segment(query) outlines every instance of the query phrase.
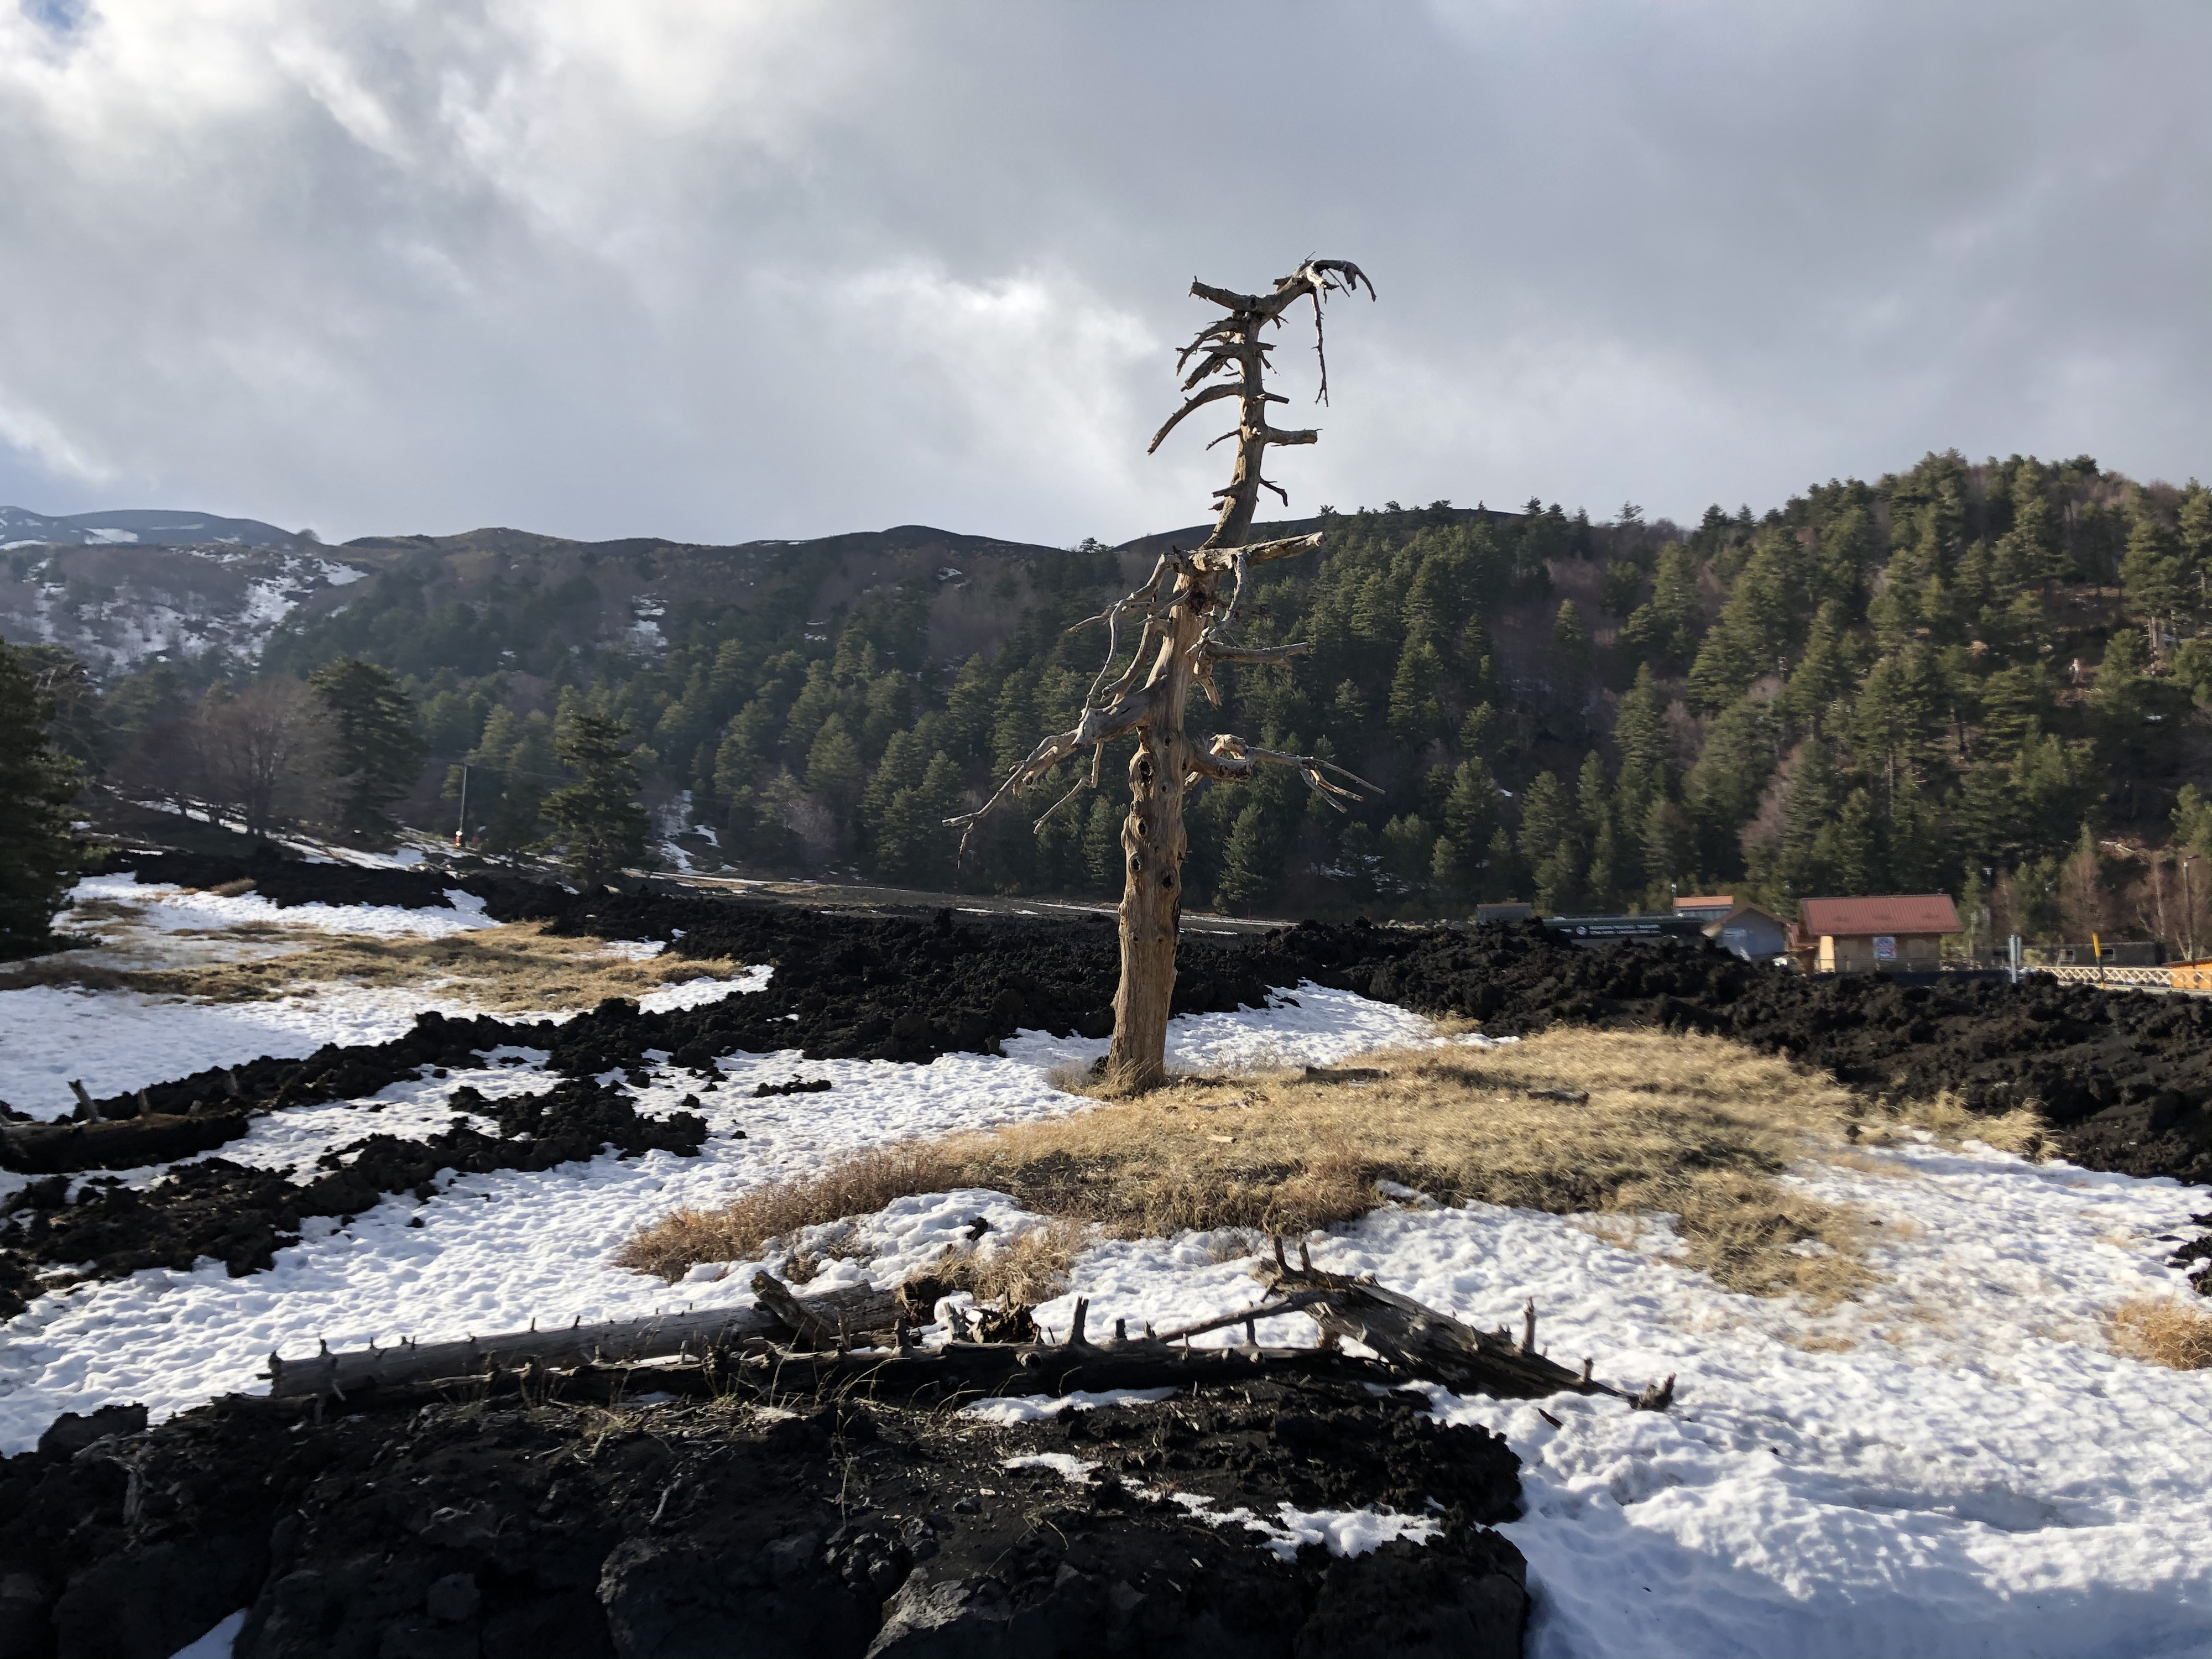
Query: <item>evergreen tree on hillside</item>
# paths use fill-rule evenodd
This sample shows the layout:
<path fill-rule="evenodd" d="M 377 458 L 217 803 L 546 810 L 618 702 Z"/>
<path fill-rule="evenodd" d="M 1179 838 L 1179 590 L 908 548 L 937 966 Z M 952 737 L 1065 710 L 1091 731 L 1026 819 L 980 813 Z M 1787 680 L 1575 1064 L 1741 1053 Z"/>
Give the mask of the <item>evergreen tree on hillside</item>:
<path fill-rule="evenodd" d="M 2166 633 L 2184 595 L 2184 572 L 2179 546 L 2148 501 L 2137 501 L 2120 572 L 2128 609 L 2145 628 L 2154 656 L 2163 657 Z"/>
<path fill-rule="evenodd" d="M 1651 598 L 1630 615 L 1622 629 L 1622 643 L 1633 655 L 1665 671 L 1676 672 L 1687 665 L 1695 650 L 1702 617 L 1694 562 L 1689 549 L 1677 543 L 1662 550 L 1655 569 Z M 1718 509 L 1709 514 L 1709 529 Z"/>
<path fill-rule="evenodd" d="M 1816 737 L 1802 744 L 1790 769 L 1789 805 L 1782 846 L 1782 870 L 1792 899 L 1835 893 L 1839 881 L 1834 830 L 1845 795 L 1829 746 Z"/>
<path fill-rule="evenodd" d="M 2176 507 L 2177 537 L 2183 563 L 2183 573 L 2190 602 L 2202 609 L 2205 605 L 2207 586 L 2212 585 L 2212 491 L 2192 477 L 2184 488 Z"/>
<path fill-rule="evenodd" d="M 1603 526 L 1538 501 L 1528 514 L 1459 517 L 1443 507 L 1328 514 L 1320 550 L 1251 572 L 1236 618 L 1255 650 L 1310 642 L 1297 660 L 1220 664 L 1220 705 L 1194 708 L 1193 736 L 1236 727 L 1279 748 L 1309 732 L 1384 791 L 1343 821 L 1296 798 L 1192 799 L 1189 879 L 1208 898 L 1259 879 L 1246 854 L 1272 848 L 1276 889 L 1317 913 L 1457 914 L 1478 897 L 1528 896 L 1540 865 L 1554 904 L 1661 902 L 1666 882 L 1693 879 L 1780 900 L 1798 877 L 1919 890 L 1980 868 L 1993 917 L 2012 902 L 2056 918 L 2059 863 L 2091 811 L 2110 811 L 2112 837 L 2158 847 L 2191 756 L 2211 731 L 2212 490 L 2136 487 L 2085 457 L 2052 463 L 1936 454 L 1881 480 L 1817 483 L 1766 512 L 1711 510 L 1688 532 L 1624 512 Z M 588 692 L 592 708 L 651 742 L 650 784 L 689 790 L 726 858 L 770 869 L 849 860 L 878 878 L 939 885 L 949 843 L 924 794 L 972 805 L 1039 730 L 1068 723 L 1097 665 L 1089 638 L 1064 632 L 1126 587 L 1123 554 L 994 555 L 965 580 L 1018 601 L 988 618 L 923 574 L 841 602 L 826 563 L 799 550 L 757 555 L 763 579 L 738 596 L 672 599 L 654 652 L 593 639 L 608 602 L 565 551 L 542 577 L 516 572 L 487 589 L 434 561 L 355 589 L 344 614 L 297 621 L 272 645 L 264 670 L 364 656 L 401 673 L 438 750 L 470 756 L 471 823 L 513 848 L 541 833 L 526 773 L 556 771 L 538 680 Z M 83 754 L 147 793 L 205 794 L 214 769 L 145 765 L 234 726 L 222 695 L 181 726 L 214 680 L 252 690 L 233 665 L 161 664 L 113 684 Z M 980 836 L 962 879 L 995 891 L 1119 890 L 1118 818 L 1079 796 L 1039 832 L 1011 822 Z M 1777 764 L 1808 736 L 1820 739 L 1833 780 L 1826 835 L 1791 836 Z M 1601 738 L 1607 776 L 1583 811 L 1579 764 Z M 1472 760 L 1497 796 L 1489 817 L 1462 783 Z M 1559 817 L 1532 784 L 1547 771 L 1567 799 Z M 1564 619 L 1551 563 L 1576 596 Z M 1616 635 L 1591 639 L 1594 602 Z M 1609 732 L 1590 716 L 1618 699 Z M 1063 793 L 1073 772 L 1038 781 Z"/>
<path fill-rule="evenodd" d="M 307 686 L 326 721 L 340 825 L 356 833 L 388 830 L 384 807 L 411 788 L 420 775 L 425 747 L 417 731 L 414 705 L 394 673 L 358 657 L 343 657 L 325 665 L 310 676 Z"/>
<path fill-rule="evenodd" d="M 0 644 L 0 957 L 19 957 L 49 948 L 52 918 L 63 904 L 80 866 L 81 847 L 71 829 L 81 774 L 77 763 L 54 746 L 46 732 L 55 704 L 21 650 Z"/>
<path fill-rule="evenodd" d="M 562 846 L 566 864 L 580 891 L 597 891 L 614 872 L 641 858 L 647 837 L 647 814 L 635 799 L 639 786 L 637 765 L 621 722 L 578 707 L 562 716 L 554 744 L 557 758 L 578 779 L 544 797 L 542 811 Z"/>

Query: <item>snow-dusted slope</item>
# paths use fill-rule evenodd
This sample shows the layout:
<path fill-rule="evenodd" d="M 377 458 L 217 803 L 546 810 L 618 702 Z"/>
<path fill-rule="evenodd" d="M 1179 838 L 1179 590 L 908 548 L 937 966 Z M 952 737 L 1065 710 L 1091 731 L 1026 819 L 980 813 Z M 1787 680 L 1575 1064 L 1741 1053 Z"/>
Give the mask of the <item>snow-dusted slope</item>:
<path fill-rule="evenodd" d="M 18 507 L 0 506 L 0 549 L 25 544 L 102 544 L 189 545 L 215 544 L 245 546 L 287 547 L 301 539 L 295 534 L 262 521 L 174 509 L 121 509 L 58 516 L 44 515 Z"/>
<path fill-rule="evenodd" d="M 249 660 L 258 656 L 273 629 L 299 606 L 362 580 L 367 571 L 311 547 L 131 545 L 118 542 L 88 543 L 50 550 L 43 546 L 0 554 L 0 636 L 11 641 L 59 643 L 95 666 L 125 669 L 165 653 L 188 659 L 217 648 Z"/>

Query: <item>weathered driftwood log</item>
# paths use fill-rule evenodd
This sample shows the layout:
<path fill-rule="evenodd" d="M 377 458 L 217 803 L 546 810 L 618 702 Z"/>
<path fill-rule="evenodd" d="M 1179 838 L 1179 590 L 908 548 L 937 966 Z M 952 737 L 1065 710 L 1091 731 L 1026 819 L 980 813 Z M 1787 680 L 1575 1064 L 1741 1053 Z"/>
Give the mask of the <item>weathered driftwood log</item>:
<path fill-rule="evenodd" d="M 344 1398 L 357 1391 L 389 1389 L 520 1370 L 533 1365 L 549 1371 L 612 1363 L 632 1363 L 775 1339 L 785 1340 L 813 1334 L 794 1329 L 772 1308 L 756 1305 L 626 1320 L 428 1344 L 404 1341 L 396 1346 L 333 1353 L 326 1348 L 311 1358 L 285 1359 L 272 1352 L 267 1375 L 272 1396 L 306 1395 Z M 855 1334 L 892 1329 L 899 1316 L 895 1295 L 864 1285 L 795 1301 L 836 1338 L 841 1316 L 844 1329 Z"/>
<path fill-rule="evenodd" d="M 1284 1369 L 1388 1383 L 1418 1376 L 1498 1398 L 1536 1399 L 1566 1391 L 1630 1398 L 1593 1377 L 1589 1358 L 1577 1373 L 1536 1351 L 1534 1303 L 1526 1305 L 1522 1334 L 1481 1331 L 1370 1280 L 1315 1270 L 1304 1244 L 1293 1269 L 1277 1239 L 1274 1263 L 1261 1273 L 1270 1294 L 1255 1305 L 1168 1331 L 1129 1338 L 1122 1321 L 1103 1345 L 1087 1335 L 1088 1302 L 1078 1299 L 1065 1341 L 1016 1343 L 950 1342 L 933 1349 L 911 1346 L 897 1295 L 862 1285 L 804 1298 L 764 1272 L 753 1278 L 756 1306 L 389 1348 L 289 1360 L 270 1355 L 270 1397 L 382 1404 L 446 1385 L 606 1399 L 629 1389 L 716 1394 L 747 1388 L 799 1395 L 832 1387 L 884 1396 L 928 1398 L 1146 1388 L 1243 1378 Z M 1322 1328 L 1320 1348 L 1262 1349 L 1256 1342 L 1257 1322 L 1302 1310 Z M 1191 1348 L 1190 1337 L 1242 1324 L 1246 1340 L 1236 1347 Z M 1637 1409 L 1666 1410 L 1674 1397 L 1673 1376 L 1631 1398 Z M 1371 1350 L 1373 1360 L 1343 1353 L 1347 1338 Z"/>
<path fill-rule="evenodd" d="M 1320 1325 L 1325 1344 L 1355 1340 L 1404 1372 L 1503 1398 L 1535 1398 L 1565 1391 L 1619 1395 L 1620 1391 L 1592 1380 L 1592 1364 L 1586 1358 L 1579 1373 L 1549 1360 L 1534 1347 L 1535 1314 L 1532 1300 L 1525 1311 L 1523 1334 L 1518 1343 L 1504 1330 L 1487 1334 L 1367 1279 L 1313 1269 L 1306 1246 L 1300 1244 L 1300 1266 L 1291 1267 L 1278 1237 L 1273 1265 L 1264 1270 L 1264 1280 L 1282 1302 L 1254 1311 L 1261 1317 L 1299 1308 Z"/>
<path fill-rule="evenodd" d="M 537 1364 L 361 1389 L 343 1398 L 292 1389 L 271 1397 L 230 1396 L 232 1407 L 242 1409 L 402 1409 L 463 1389 L 475 1398 L 518 1395 L 531 1400 L 617 1401 L 651 1394 L 710 1398 L 750 1393 L 770 1401 L 835 1394 L 842 1397 L 944 1402 L 1006 1396 L 1058 1396 L 1079 1392 L 1215 1386 L 1290 1374 L 1390 1386 L 1404 1379 L 1382 1362 L 1317 1348 L 1188 1347 L 1152 1340 L 1116 1346 L 950 1343 L 936 1348 L 885 1348 L 811 1354 L 755 1343 L 748 1353 L 713 1349 L 696 1358 L 556 1366 Z"/>
<path fill-rule="evenodd" d="M 0 1167 L 20 1173 L 50 1176 L 88 1170 L 132 1169 L 190 1157 L 222 1146 L 247 1133 L 248 1120 L 242 1111 L 185 1115 L 153 1113 L 131 1117 L 0 1126 Z"/>

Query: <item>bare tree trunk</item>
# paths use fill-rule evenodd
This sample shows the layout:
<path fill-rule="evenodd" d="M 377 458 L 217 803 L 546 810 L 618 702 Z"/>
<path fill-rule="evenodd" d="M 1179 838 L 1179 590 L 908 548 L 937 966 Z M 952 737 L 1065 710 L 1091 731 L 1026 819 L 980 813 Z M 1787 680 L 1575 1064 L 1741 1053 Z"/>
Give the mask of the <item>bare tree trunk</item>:
<path fill-rule="evenodd" d="M 1200 629 L 1202 571 L 1190 568 L 1176 578 L 1174 634 L 1162 643 L 1152 684 L 1160 718 L 1143 727 L 1128 769 L 1132 805 L 1124 824 L 1125 892 L 1119 909 L 1121 975 L 1114 1005 L 1115 1023 L 1107 1069 L 1112 1087 L 1132 1091 L 1156 1087 L 1165 1080 L 1164 1042 L 1171 1009 L 1182 896 L 1182 871 L 1188 844 L 1182 814 L 1186 778 L 1190 775 L 1189 744 L 1182 729 L 1191 684 L 1192 647 Z"/>
<path fill-rule="evenodd" d="M 1288 556 L 1320 544 L 1319 534 L 1247 545 L 1261 488 L 1281 490 L 1261 472 L 1268 447 L 1315 443 L 1317 432 L 1273 428 L 1267 419 L 1267 404 L 1285 400 L 1265 389 L 1267 344 L 1259 335 L 1298 299 L 1312 301 L 1319 353 L 1322 295 L 1373 285 L 1349 262 L 1311 259 L 1263 295 L 1243 295 L 1194 282 L 1191 292 L 1229 313 L 1201 330 L 1178 359 L 1178 372 L 1194 356 L 1200 360 L 1182 383 L 1190 396 L 1152 439 L 1152 451 L 1194 410 L 1231 397 L 1238 402 L 1237 453 L 1230 484 L 1221 491 L 1215 528 L 1199 549 L 1164 553 L 1146 584 L 1087 622 L 1109 624 L 1108 655 L 1073 730 L 1046 737 L 978 810 L 945 822 L 964 828 L 961 848 L 991 811 L 1087 750 L 1093 754 L 1090 772 L 1037 820 L 1038 826 L 1085 787 L 1097 785 L 1103 744 L 1133 732 L 1139 742 L 1128 769 L 1132 804 L 1122 830 L 1126 888 L 1120 908 L 1121 969 L 1108 1071 L 1114 1087 L 1133 1092 L 1165 1081 L 1164 1045 L 1174 989 L 1187 837 L 1182 817 L 1185 790 L 1196 780 L 1245 781 L 1261 763 L 1297 767 L 1311 788 L 1339 810 L 1354 793 L 1323 775 L 1331 771 L 1366 790 L 1376 787 L 1320 758 L 1257 749 L 1224 733 L 1201 753 L 1188 740 L 1183 724 L 1194 685 L 1219 703 L 1212 676 L 1215 664 L 1285 662 L 1307 649 L 1303 643 L 1246 650 L 1226 638 L 1249 564 Z M 1132 663 L 1112 683 L 1124 617 L 1133 612 L 1143 619 Z M 1157 640 L 1147 673 L 1144 652 Z"/>

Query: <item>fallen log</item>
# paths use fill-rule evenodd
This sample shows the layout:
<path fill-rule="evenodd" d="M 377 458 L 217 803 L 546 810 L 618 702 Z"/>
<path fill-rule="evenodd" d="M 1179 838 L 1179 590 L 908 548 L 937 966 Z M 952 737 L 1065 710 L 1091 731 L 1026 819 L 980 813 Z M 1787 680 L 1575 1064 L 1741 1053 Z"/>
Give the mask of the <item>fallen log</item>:
<path fill-rule="evenodd" d="M 703 1354 L 672 1360 L 608 1361 L 557 1367 L 529 1361 L 520 1367 L 359 1388 L 343 1396 L 290 1388 L 266 1396 L 228 1396 L 232 1409 L 297 1412 L 404 1410 L 435 1399 L 520 1396 L 532 1403 L 552 1400 L 615 1403 L 657 1394 L 702 1399 L 750 1394 L 769 1403 L 825 1395 L 939 1403 L 1002 1397 L 1055 1397 L 1077 1393 L 1221 1386 L 1287 1373 L 1389 1388 L 1406 1379 L 1382 1362 L 1318 1348 L 1186 1347 L 1153 1340 L 1114 1346 L 951 1342 L 933 1349 L 908 1346 L 809 1353 L 755 1340 L 740 1351 L 711 1347 Z"/>
<path fill-rule="evenodd" d="M 1325 1273 L 1313 1268 L 1306 1245 L 1300 1244 L 1300 1265 L 1290 1267 L 1279 1237 L 1274 1242 L 1275 1261 L 1261 1270 L 1262 1280 L 1283 1303 L 1254 1310 L 1255 1318 L 1299 1309 L 1320 1325 L 1325 1346 L 1349 1339 L 1358 1342 L 1394 1366 L 1410 1374 L 1501 1398 L 1538 1398 L 1565 1391 L 1618 1395 L 1620 1391 L 1592 1379 L 1592 1361 L 1585 1359 L 1579 1374 L 1546 1358 L 1534 1348 L 1535 1313 L 1532 1300 L 1525 1311 L 1523 1334 L 1517 1344 L 1507 1331 L 1484 1332 L 1364 1278 Z"/>
<path fill-rule="evenodd" d="M 0 1127 L 0 1169 L 34 1175 L 67 1174 L 87 1170 L 127 1170 L 176 1160 L 215 1149 L 248 1133 L 248 1119 L 242 1110 L 189 1115 L 152 1113 L 125 1118 L 100 1118 Z"/>
<path fill-rule="evenodd" d="M 805 1394 L 831 1387 L 908 1398 L 1170 1387 L 1201 1380 L 1240 1380 L 1285 1367 L 1391 1385 L 1415 1376 L 1500 1398 L 1540 1398 L 1564 1391 L 1628 1397 L 1593 1378 L 1588 1359 L 1578 1375 L 1535 1352 L 1533 1302 L 1518 1344 L 1506 1332 L 1485 1333 L 1369 1280 L 1316 1271 L 1302 1245 L 1300 1267 L 1290 1268 L 1278 1239 L 1267 1301 L 1162 1334 L 1128 1337 L 1122 1321 L 1103 1345 L 1086 1336 L 1088 1302 L 1079 1298 L 1065 1341 L 1009 1343 L 953 1340 L 929 1349 L 910 1346 L 897 1294 L 864 1285 L 803 1298 L 766 1273 L 755 1275 L 756 1306 L 398 1347 L 270 1362 L 270 1397 L 377 1404 L 442 1386 L 607 1395 L 650 1375 L 650 1387 L 672 1392 L 725 1393 L 749 1384 L 773 1393 Z M 1297 1310 L 1316 1320 L 1323 1336 L 1320 1348 L 1260 1348 L 1255 1322 Z M 1191 1348 L 1189 1337 L 1242 1322 L 1247 1340 L 1234 1347 Z M 1633 1397 L 1638 1408 L 1665 1410 L 1673 1395 L 1673 1377 Z M 1372 1351 L 1374 1360 L 1342 1352 L 1347 1337 Z"/>
<path fill-rule="evenodd" d="M 772 1309 L 756 1305 L 573 1326 L 429 1344 L 405 1340 L 395 1346 L 335 1353 L 325 1346 L 313 1358 L 286 1359 L 271 1352 L 267 1376 L 272 1395 L 345 1398 L 360 1390 L 385 1390 L 537 1367 L 548 1370 L 602 1364 L 637 1362 L 808 1334 L 793 1330 Z M 844 1329 L 856 1334 L 891 1329 L 899 1316 L 896 1296 L 863 1285 L 796 1301 L 834 1333 L 842 1316 Z"/>

